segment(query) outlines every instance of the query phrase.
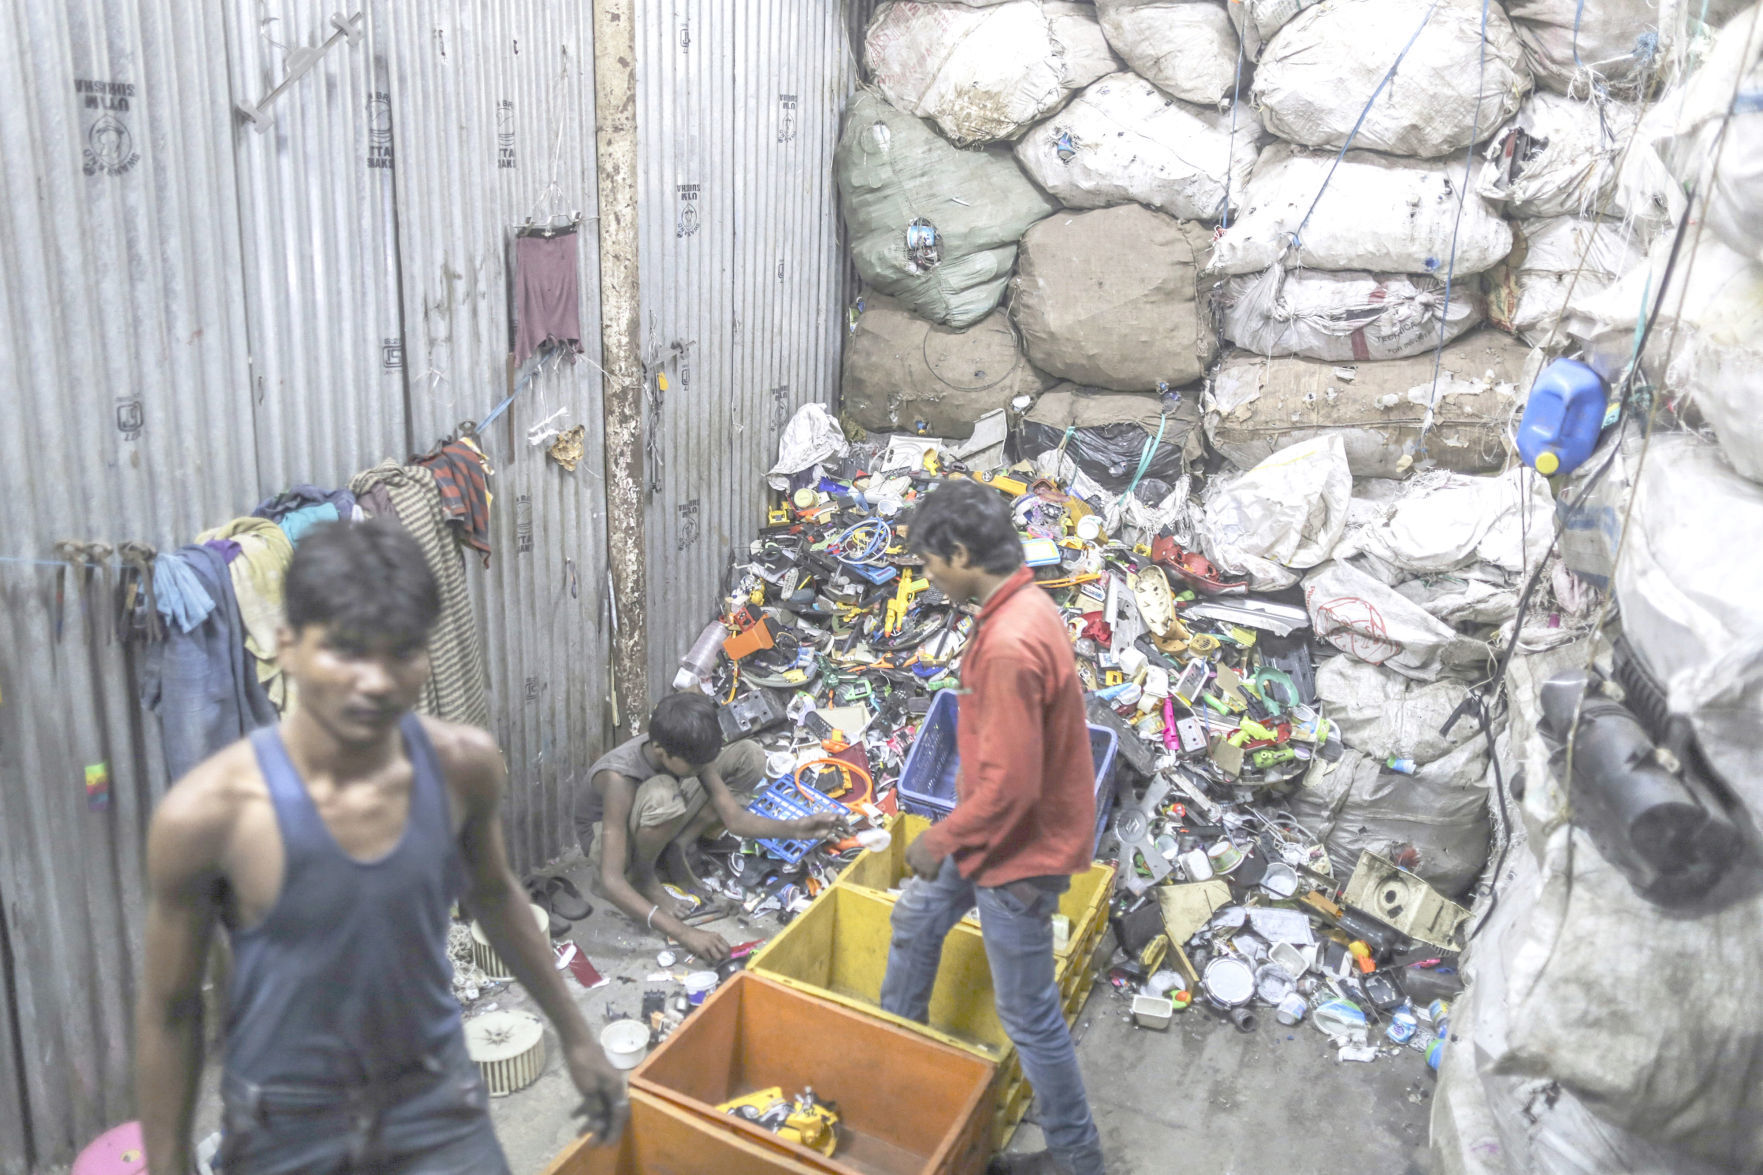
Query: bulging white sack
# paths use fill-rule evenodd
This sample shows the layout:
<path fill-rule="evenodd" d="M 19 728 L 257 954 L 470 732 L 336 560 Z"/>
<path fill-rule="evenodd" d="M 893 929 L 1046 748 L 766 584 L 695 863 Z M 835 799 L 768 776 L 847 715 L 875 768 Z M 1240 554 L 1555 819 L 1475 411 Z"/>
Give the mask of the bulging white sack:
<path fill-rule="evenodd" d="M 1233 0 L 1226 7 L 1242 41 L 1248 60 L 1256 60 L 1265 45 L 1279 29 L 1305 9 L 1322 2 L 1322 0 Z"/>
<path fill-rule="evenodd" d="M 1345 527 L 1353 480 L 1341 438 L 1330 436 L 1305 441 L 1281 450 L 1237 477 L 1220 476 L 1212 480 L 1198 528 L 1203 551 L 1212 562 L 1232 574 L 1249 574 L 1255 590 L 1277 590 L 1298 581 L 1294 569 L 1310 568 L 1328 558 Z"/>
<path fill-rule="evenodd" d="M 1489 269 L 1509 254 L 1512 231 L 1490 203 L 1475 193 L 1464 198 L 1460 225 L 1458 213 L 1464 178 L 1462 162 L 1406 160 L 1367 151 L 1349 151 L 1329 178 L 1333 156 L 1304 153 L 1288 144 L 1276 143 L 1264 151 L 1251 174 L 1241 216 L 1217 239 L 1210 270 L 1228 275 L 1254 272 L 1280 262 L 1321 269 L 1444 275 L 1451 267 L 1453 237 L 1456 242 L 1455 274 L 1460 277 Z"/>
<path fill-rule="evenodd" d="M 1628 210 L 1613 201 L 1618 163 L 1636 130 L 1639 114 L 1632 105 L 1608 99 L 1578 101 L 1540 90 L 1527 98 L 1514 118 L 1498 132 L 1484 151 L 1489 165 L 1479 176 L 1477 189 L 1485 198 L 1504 203 L 1517 217 L 1532 218 L 1564 216 L 1624 215 Z"/>
<path fill-rule="evenodd" d="M 1012 138 L 1062 103 L 1071 92 L 1121 67 L 1103 37 L 1091 4 L 1056 0 L 1011 0 L 984 7 L 910 0 L 887 0 L 875 10 L 865 37 L 865 64 L 870 76 L 894 106 L 933 121 L 957 144 L 968 145 Z"/>
<path fill-rule="evenodd" d="M 1434 157 L 1457 152 L 1490 133 L 1513 114 L 1531 84 L 1520 45 L 1499 4 L 1489 5 L 1484 52 L 1480 7 L 1461 4 L 1422 5 L 1409 0 L 1331 0 L 1301 12 L 1279 29 L 1260 53 L 1252 99 L 1270 132 L 1301 145 L 1340 148 L 1351 136 L 1354 147 L 1409 156 Z M 1379 93 L 1378 86 L 1400 57 L 1395 74 Z"/>
<path fill-rule="evenodd" d="M 1656 79 L 1669 81 L 1676 75 L 1705 14 L 1709 26 L 1720 27 L 1739 10 L 1744 0 L 1507 0 L 1506 9 L 1538 85 L 1562 94 L 1582 96 L 1599 91 L 1634 95 Z"/>
<path fill-rule="evenodd" d="M 1185 220 L 1218 221 L 1228 199 L 1232 210 L 1239 206 L 1264 133 L 1257 118 L 1245 105 L 1225 112 L 1197 107 L 1171 99 L 1145 79 L 1123 71 L 1093 82 L 1058 113 L 1027 131 L 1014 147 L 1020 165 L 1039 185 L 1068 208 L 1087 209 L 1136 202 Z"/>
<path fill-rule="evenodd" d="M 1541 346 L 1562 340 L 1551 337 L 1570 298 L 1590 297 L 1607 288 L 1644 259 L 1645 253 L 1636 240 L 1637 230 L 1618 221 L 1561 216 L 1521 222 L 1514 227 L 1515 245 L 1510 259 L 1489 273 L 1489 316 L 1496 325 L 1525 335 Z"/>
<path fill-rule="evenodd" d="M 1418 355 L 1440 344 L 1442 321 L 1444 341 L 1452 341 L 1482 321 L 1486 305 L 1471 281 L 1454 286 L 1447 309 L 1444 280 L 1430 276 L 1284 269 L 1275 265 L 1260 273 L 1228 277 L 1213 290 L 1213 307 L 1226 337 L 1244 349 L 1266 356 L 1299 356 L 1323 360 L 1354 361 L 1393 359 Z"/>
<path fill-rule="evenodd" d="M 1096 0 L 1097 15 L 1108 42 L 1135 72 L 1174 97 L 1206 106 L 1229 101 L 1237 85 L 1238 40 L 1224 4 L 1216 0 Z"/>
<path fill-rule="evenodd" d="M 1449 669 L 1485 666 L 1491 652 L 1486 643 L 1462 636 L 1387 585 L 1342 560 L 1332 559 L 1304 576 L 1304 595 L 1315 635 L 1356 658 L 1419 681 L 1433 681 Z"/>
<path fill-rule="evenodd" d="M 1728 247 L 1754 260 L 1763 260 L 1763 8 L 1755 6 L 1732 19 L 1719 35 L 1711 53 L 1689 79 L 1679 104 L 1671 94 L 1660 102 L 1661 112 L 1676 111 L 1669 138 L 1662 145 L 1673 174 L 1701 196 L 1703 220 Z"/>

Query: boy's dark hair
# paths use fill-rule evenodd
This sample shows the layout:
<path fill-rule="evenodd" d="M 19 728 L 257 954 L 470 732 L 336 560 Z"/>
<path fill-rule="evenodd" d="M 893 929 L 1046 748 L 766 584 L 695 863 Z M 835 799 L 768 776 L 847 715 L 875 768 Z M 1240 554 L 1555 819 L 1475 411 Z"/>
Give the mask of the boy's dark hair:
<path fill-rule="evenodd" d="M 668 695 L 657 704 L 650 717 L 648 736 L 661 750 L 698 766 L 713 762 L 722 751 L 724 743 L 715 704 L 701 693 L 682 692 Z"/>
<path fill-rule="evenodd" d="M 438 587 L 417 540 L 391 519 L 380 518 L 357 524 L 340 522 L 319 524 L 306 531 L 297 547 L 285 577 L 284 604 L 287 623 L 297 633 L 309 625 L 330 626 L 338 637 L 350 643 L 397 648 L 421 646 L 436 622 L 441 607 Z"/>
<path fill-rule="evenodd" d="M 933 554 L 945 559 L 952 558 L 957 544 L 966 549 L 971 564 L 993 575 L 1013 573 L 1024 561 L 1022 542 L 1014 524 L 1010 503 L 1000 492 L 964 478 L 950 478 L 933 490 L 908 518 L 910 549 L 919 554 Z"/>

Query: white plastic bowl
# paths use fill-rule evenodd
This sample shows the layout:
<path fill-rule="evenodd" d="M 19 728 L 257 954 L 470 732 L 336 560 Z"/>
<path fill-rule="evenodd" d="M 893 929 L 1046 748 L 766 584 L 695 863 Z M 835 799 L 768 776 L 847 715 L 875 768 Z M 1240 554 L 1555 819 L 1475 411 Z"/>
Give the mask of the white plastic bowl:
<path fill-rule="evenodd" d="M 650 1032 L 646 1026 L 634 1020 L 620 1020 L 612 1023 L 602 1030 L 600 1037 L 603 1050 L 613 1067 L 620 1070 L 634 1069 L 643 1059 L 650 1041 Z"/>

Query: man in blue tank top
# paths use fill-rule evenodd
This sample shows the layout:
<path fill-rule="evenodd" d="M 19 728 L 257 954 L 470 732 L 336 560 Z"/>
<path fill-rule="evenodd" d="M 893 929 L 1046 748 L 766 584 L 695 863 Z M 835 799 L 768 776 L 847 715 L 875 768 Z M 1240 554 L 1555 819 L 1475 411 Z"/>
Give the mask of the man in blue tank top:
<path fill-rule="evenodd" d="M 190 1131 L 204 1048 L 202 981 L 213 929 L 222 925 L 234 954 L 224 1037 L 222 1169 L 226 1175 L 341 1175 L 346 1172 L 497 1175 L 508 1170 L 487 1115 L 487 1092 L 466 1049 L 445 946 L 452 902 L 463 895 L 496 950 L 555 1025 L 590 1131 L 614 1138 L 626 1113 L 623 1089 L 566 988 L 507 861 L 499 812 L 507 772 L 487 732 L 412 714 L 430 667 L 424 643 L 440 609 L 437 588 L 416 541 L 390 522 L 317 527 L 304 537 L 287 572 L 279 657 L 294 699 L 284 720 L 218 753 L 177 782 L 157 808 L 149 830 L 146 959 L 137 1022 L 137 1100 L 152 1170 L 177 1175 L 192 1171 Z"/>

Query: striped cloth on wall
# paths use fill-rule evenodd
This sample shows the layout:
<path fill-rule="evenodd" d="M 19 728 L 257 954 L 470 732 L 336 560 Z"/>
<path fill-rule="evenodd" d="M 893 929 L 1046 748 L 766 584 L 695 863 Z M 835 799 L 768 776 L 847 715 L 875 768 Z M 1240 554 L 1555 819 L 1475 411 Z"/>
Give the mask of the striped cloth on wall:
<path fill-rule="evenodd" d="M 466 582 L 460 532 L 448 524 L 433 473 L 422 466 L 400 464 L 390 459 L 352 478 L 349 488 L 365 506 L 385 494 L 399 523 L 416 538 L 438 583 L 442 611 L 428 643 L 432 672 L 416 709 L 443 719 L 489 728 L 485 659 Z"/>

